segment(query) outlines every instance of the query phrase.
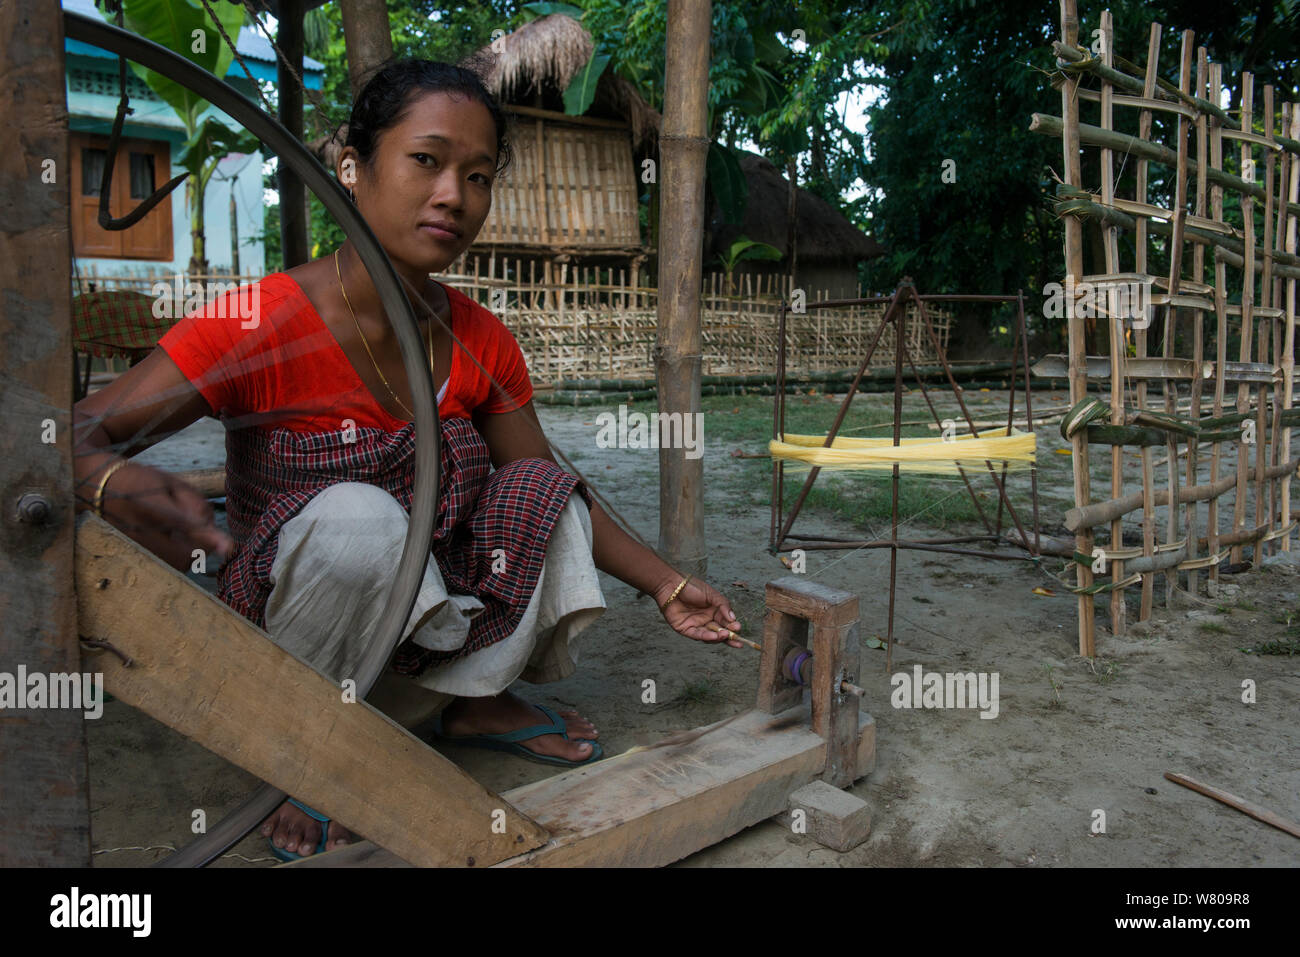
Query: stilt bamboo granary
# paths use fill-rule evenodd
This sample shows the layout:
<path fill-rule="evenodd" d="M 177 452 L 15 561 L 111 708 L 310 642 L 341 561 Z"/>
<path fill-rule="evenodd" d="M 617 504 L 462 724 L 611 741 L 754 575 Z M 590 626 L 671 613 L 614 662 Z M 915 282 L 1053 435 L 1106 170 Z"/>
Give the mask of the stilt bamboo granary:
<path fill-rule="evenodd" d="M 635 157 L 655 154 L 661 118 L 626 81 L 608 71 L 599 78 L 593 102 L 583 116 L 563 113 L 563 92 L 591 58 L 595 42 L 577 20 L 560 13 L 538 18 L 497 39 L 467 60 L 514 120 L 515 167 L 499 180 L 491 212 L 474 246 L 474 252 L 510 257 L 539 258 L 548 263 L 637 265 L 653 251 L 643 246 L 638 216 L 640 183 Z"/>

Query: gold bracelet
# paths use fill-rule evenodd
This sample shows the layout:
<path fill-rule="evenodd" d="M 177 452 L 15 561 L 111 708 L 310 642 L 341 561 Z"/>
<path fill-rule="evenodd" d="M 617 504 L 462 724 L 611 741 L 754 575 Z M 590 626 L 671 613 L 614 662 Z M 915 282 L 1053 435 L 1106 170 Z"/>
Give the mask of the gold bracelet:
<path fill-rule="evenodd" d="M 103 513 L 102 508 L 104 491 L 108 480 L 119 469 L 129 464 L 129 460 L 125 459 L 121 459 L 106 470 L 99 483 L 94 499 L 93 508 L 96 516 L 103 518 Z"/>
<path fill-rule="evenodd" d="M 682 581 L 675 589 L 666 601 L 661 604 L 661 613 L 665 611 L 668 605 L 672 603 L 678 596 L 683 589 L 692 577 L 688 575 Z"/>

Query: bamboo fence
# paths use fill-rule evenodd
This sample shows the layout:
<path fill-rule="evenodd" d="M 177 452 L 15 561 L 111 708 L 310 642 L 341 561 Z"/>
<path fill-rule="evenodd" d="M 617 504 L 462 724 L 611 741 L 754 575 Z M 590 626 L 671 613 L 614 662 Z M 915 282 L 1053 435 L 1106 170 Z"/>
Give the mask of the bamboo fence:
<path fill-rule="evenodd" d="M 659 290 L 641 284 L 642 274 L 636 269 L 580 266 L 497 256 L 465 256 L 438 278 L 487 308 L 503 320 L 519 342 L 534 383 L 542 386 L 572 379 L 616 379 L 653 377 Z M 704 277 L 701 316 L 703 339 L 702 375 L 733 376 L 773 373 L 776 364 L 777 316 L 782 298 L 791 292 L 788 276 L 735 275 L 730 292 L 725 274 L 713 273 Z M 815 309 L 787 317 L 787 368 L 791 375 L 841 370 L 851 363 L 850 357 L 865 354 L 884 312 L 884 306 Z M 150 293 L 155 282 L 163 282 L 174 289 L 175 275 L 99 276 L 90 265 L 79 270 L 77 293 L 123 289 Z M 920 322 L 908 322 L 908 349 L 918 365 L 934 365 L 938 357 Z M 942 347 L 947 348 L 952 322 L 951 311 L 929 308 Z M 872 368 L 891 366 L 894 326 L 885 328 Z M 259 275 L 182 276 L 182 282 L 243 283 L 259 281 Z M 824 291 L 805 290 L 808 303 L 832 298 Z"/>
<path fill-rule="evenodd" d="M 1120 57 L 1109 10 L 1102 13 L 1096 46 L 1081 46 L 1076 0 L 1061 0 L 1062 38 L 1054 46 L 1063 116 L 1033 115 L 1031 130 L 1064 140 L 1064 181 L 1058 187 L 1058 213 L 1065 218 L 1066 306 L 1072 284 L 1140 284 L 1150 291 L 1149 328 L 1133 316 L 1099 314 L 1109 355 L 1086 357 L 1088 314 L 1069 307 L 1069 375 L 1073 408 L 1061 430 L 1072 442 L 1076 505 L 1065 518 L 1075 540 L 1080 654 L 1094 655 L 1095 596 L 1108 595 L 1112 634 L 1126 631 L 1126 589 L 1140 585 L 1139 621 L 1150 617 L 1157 574 L 1164 576 L 1167 606 L 1181 587 L 1195 594 L 1204 570 L 1209 594 L 1216 594 L 1221 563 L 1241 566 L 1247 548 L 1256 567 L 1272 548 L 1289 550 L 1296 523 L 1291 516 L 1290 483 L 1300 461 L 1292 456 L 1293 394 L 1300 162 L 1300 104 L 1275 102 L 1275 90 L 1266 84 L 1258 111 L 1254 78 L 1243 72 L 1236 109 L 1223 109 L 1223 70 L 1183 31 L 1176 81 L 1159 76 L 1161 24 L 1151 24 L 1144 66 Z M 1104 269 L 1084 276 L 1082 223 L 1098 223 L 1103 232 Z M 1109 446 L 1110 480 L 1106 498 L 1093 499 L 1088 446 Z M 1125 455 L 1141 457 L 1141 487 L 1125 492 Z M 1121 133 L 1114 119 L 1118 110 L 1136 110 L 1137 136 Z M 1155 196 L 1149 184 L 1152 163 L 1167 170 L 1167 188 Z M 1120 264 L 1120 230 L 1133 238 L 1132 264 Z M 1125 543 L 1124 528 L 1141 515 L 1141 545 Z M 1100 380 L 1104 399 L 1088 399 L 1088 380 Z M 1224 211 L 1229 192 L 1239 205 L 1240 218 Z M 1153 454 L 1163 446 L 1164 465 L 1158 482 Z M 1080 154 L 1086 150 L 1091 164 L 1085 179 Z"/>
<path fill-rule="evenodd" d="M 494 257 L 466 257 L 459 272 L 445 277 L 450 284 L 500 316 L 520 343 L 535 382 L 552 383 L 568 379 L 621 379 L 653 376 L 659 290 L 640 284 L 637 270 L 551 263 Z M 714 272 L 704 276 L 701 307 L 702 375 L 732 376 L 771 373 L 776 364 L 778 311 L 783 297 L 788 298 L 792 289 L 788 276 L 735 275 L 729 287 L 726 275 Z M 884 313 L 884 305 L 816 309 L 789 317 L 787 333 L 787 368 L 794 374 L 839 370 L 847 365 L 846 357 L 864 355 Z M 918 363 L 932 364 L 938 360 L 931 342 L 917 322 L 908 324 L 908 347 Z M 947 347 L 953 318 L 951 311 L 930 309 L 941 347 Z M 890 365 L 884 346 L 892 348 L 893 325 L 885 329 L 875 368 Z M 826 291 L 805 290 L 807 303 L 833 298 Z"/>

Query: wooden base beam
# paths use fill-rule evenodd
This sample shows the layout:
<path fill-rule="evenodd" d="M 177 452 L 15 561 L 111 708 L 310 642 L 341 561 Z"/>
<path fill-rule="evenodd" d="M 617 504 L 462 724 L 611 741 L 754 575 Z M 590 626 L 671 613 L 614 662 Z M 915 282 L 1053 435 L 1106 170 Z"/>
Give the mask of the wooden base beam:
<path fill-rule="evenodd" d="M 826 740 L 809 730 L 811 708 L 805 702 L 775 716 L 755 709 L 701 730 L 698 737 L 681 744 L 630 751 L 503 793 L 502 798 L 552 832 L 552 841 L 504 863 L 500 866 L 661 866 L 676 861 L 788 809 L 791 792 L 821 777 L 826 761 Z M 364 841 L 284 866 L 299 867 L 401 866 L 397 856 Z M 870 714 L 859 712 L 855 762 L 861 776 L 871 772 L 875 763 L 875 726 Z"/>

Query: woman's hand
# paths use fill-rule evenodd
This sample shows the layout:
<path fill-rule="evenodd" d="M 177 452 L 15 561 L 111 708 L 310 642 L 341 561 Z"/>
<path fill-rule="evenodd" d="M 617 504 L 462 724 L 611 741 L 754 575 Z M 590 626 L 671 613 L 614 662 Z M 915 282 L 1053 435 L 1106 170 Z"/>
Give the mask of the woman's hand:
<path fill-rule="evenodd" d="M 742 647 L 741 643 L 728 637 L 733 632 L 738 632 L 741 626 L 725 597 L 705 582 L 692 577 L 668 605 L 663 606 L 681 579 L 677 578 L 660 587 L 654 596 L 667 623 L 677 632 L 692 639 L 708 642 L 726 641 L 733 647 Z"/>
<path fill-rule="evenodd" d="M 105 485 L 102 500 L 102 517 L 173 567 L 182 571 L 190 570 L 194 559 L 194 549 L 201 549 L 207 557 L 228 558 L 234 551 L 234 540 L 216 526 L 212 507 L 204 497 L 176 476 L 152 467 L 129 463 L 112 474 Z M 98 474 L 92 480 L 92 488 L 100 482 Z"/>

